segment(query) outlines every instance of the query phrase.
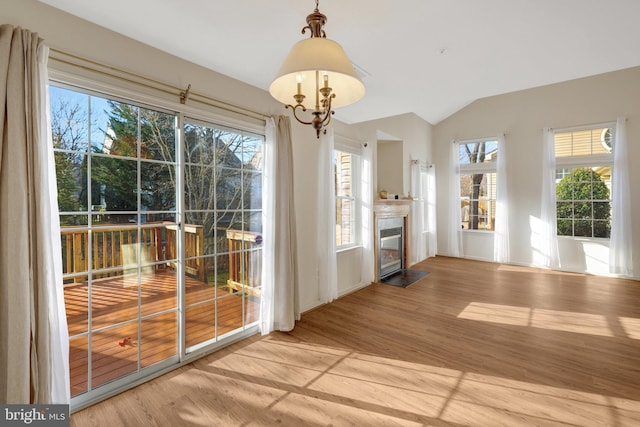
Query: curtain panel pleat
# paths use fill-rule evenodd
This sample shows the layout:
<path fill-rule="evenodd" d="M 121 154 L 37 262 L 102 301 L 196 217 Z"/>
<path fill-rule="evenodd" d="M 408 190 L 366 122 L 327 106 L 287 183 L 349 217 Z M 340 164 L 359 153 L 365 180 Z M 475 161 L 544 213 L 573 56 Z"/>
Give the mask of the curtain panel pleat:
<path fill-rule="evenodd" d="M 334 140 L 333 129 L 328 129 L 326 134 L 322 134 L 319 141 L 319 159 L 317 203 L 318 203 L 317 236 L 318 241 L 317 248 L 318 265 L 319 299 L 321 303 L 327 303 L 335 300 L 338 296 L 335 221 L 336 223 L 336 201 L 333 160 Z"/>
<path fill-rule="evenodd" d="M 437 201 L 436 192 L 436 176 L 435 165 L 429 165 L 427 169 L 427 184 L 425 202 L 426 203 L 427 217 L 428 242 L 427 247 L 427 257 L 434 257 L 437 253 L 437 228 L 436 205 Z"/>
<path fill-rule="evenodd" d="M 450 193 L 449 212 L 448 235 L 448 247 L 449 255 L 455 257 L 463 257 L 463 250 L 461 224 L 461 217 L 460 176 L 459 153 L 459 143 L 454 141 L 451 145 L 450 154 L 449 195 Z"/>
<path fill-rule="evenodd" d="M 424 219 L 425 202 L 423 198 L 423 192 L 421 174 L 421 166 L 419 161 L 412 161 L 410 169 L 411 183 L 411 195 L 415 198 L 411 204 L 410 225 L 411 236 L 409 236 L 410 248 L 410 264 L 415 264 L 423 260 L 427 257 L 427 247 L 426 237 L 424 233 L 425 228 Z"/>
<path fill-rule="evenodd" d="M 497 168 L 496 211 L 494 237 L 494 261 L 501 263 L 509 262 L 510 258 L 509 235 L 508 212 L 508 194 L 507 153 L 504 135 L 499 135 L 497 139 L 498 143 Z"/>
<path fill-rule="evenodd" d="M 629 163 L 627 143 L 626 118 L 618 118 L 616 123 L 615 138 L 613 147 L 614 163 L 612 181 L 612 213 L 610 245 L 610 256 L 609 263 L 610 273 L 629 277 L 633 276 L 632 244 L 631 221 L 631 193 L 629 177 Z"/>
<path fill-rule="evenodd" d="M 293 188 L 293 163 L 290 120 L 287 116 L 271 117 L 266 119 L 263 182 L 265 196 L 262 215 L 263 231 L 263 260 L 260 329 L 263 336 L 275 330 L 288 331 L 292 330 L 299 315 L 297 293 L 296 229 Z"/>
<path fill-rule="evenodd" d="M 370 143 L 365 143 L 363 147 L 361 158 L 361 201 L 362 247 L 361 280 L 361 284 L 369 284 L 373 282 L 374 278 L 374 260 L 373 237 L 374 233 L 373 218 L 373 169 L 372 165 L 373 151 Z"/>
<path fill-rule="evenodd" d="M 0 28 L 0 162 L 0 349 L 0 377 L 0 401 L 8 403 L 35 404 L 68 404 L 70 400 L 69 384 L 68 335 L 64 305 L 60 237 L 54 157 L 49 120 L 49 110 L 47 92 L 47 71 L 48 49 L 37 33 L 3 24 Z"/>
<path fill-rule="evenodd" d="M 555 269 L 560 267 L 557 233 L 556 189 L 556 167 L 554 134 L 553 130 L 549 128 L 543 128 L 542 150 L 542 180 L 541 209 L 540 226 L 538 230 L 534 230 L 539 236 L 541 259 L 542 266 Z"/>

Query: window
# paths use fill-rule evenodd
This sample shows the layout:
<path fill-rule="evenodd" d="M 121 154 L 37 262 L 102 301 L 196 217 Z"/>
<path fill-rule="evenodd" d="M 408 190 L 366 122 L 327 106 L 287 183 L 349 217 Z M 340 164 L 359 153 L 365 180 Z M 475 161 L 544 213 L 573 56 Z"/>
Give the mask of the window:
<path fill-rule="evenodd" d="M 556 161 L 556 193 L 557 235 L 562 236 L 589 237 L 609 238 L 611 228 L 611 181 L 613 160 L 612 153 L 612 144 L 614 132 L 614 125 L 602 125 L 590 127 L 556 131 L 554 137 Z"/>
<path fill-rule="evenodd" d="M 336 247 L 339 249 L 354 246 L 360 243 L 359 218 L 360 159 L 360 155 L 349 151 L 345 148 L 335 149 L 333 158 L 334 166 L 336 205 Z"/>
<path fill-rule="evenodd" d="M 484 230 L 493 231 L 495 227 L 496 201 L 497 174 L 496 170 L 497 164 L 497 153 L 498 142 L 494 139 L 484 139 L 459 143 L 460 186 L 462 230 Z"/>

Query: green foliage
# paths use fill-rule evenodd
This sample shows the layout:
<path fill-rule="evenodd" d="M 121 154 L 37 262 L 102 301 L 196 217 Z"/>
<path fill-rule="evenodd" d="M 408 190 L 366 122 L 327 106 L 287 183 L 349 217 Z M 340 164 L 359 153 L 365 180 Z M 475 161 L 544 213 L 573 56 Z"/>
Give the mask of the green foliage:
<path fill-rule="evenodd" d="M 611 226 L 611 217 L 610 192 L 602 178 L 598 173 L 589 168 L 578 168 L 561 180 L 556 187 L 558 230 L 558 235 L 569 236 L 602 237 L 609 237 Z"/>
<path fill-rule="evenodd" d="M 61 105 L 53 109 L 54 147 L 63 150 L 56 152 L 56 164 L 60 211 L 106 211 L 92 220 L 112 223 L 132 221 L 132 212 L 162 211 L 176 211 L 176 120 L 175 115 L 110 100 L 101 100 L 100 105 L 105 105 L 104 114 L 92 113 L 82 107 L 82 102 L 92 102 L 87 98 L 81 101 L 63 102 L 53 99 Z M 260 140 L 235 131 L 204 126 L 186 124 L 185 128 L 184 179 L 187 222 L 204 226 L 206 239 L 213 237 L 215 229 L 259 229 L 254 226 L 257 216 L 253 214 L 243 215 L 242 209 L 261 209 Z M 142 220 L 152 221 L 164 219 L 166 214 L 144 214 Z M 91 128 L 91 155 L 85 155 Z M 122 216 L 113 212 L 129 212 Z"/>
<path fill-rule="evenodd" d="M 109 100 L 110 109 L 104 144 L 92 147 L 93 152 L 106 154 L 110 156 L 94 156 L 91 170 L 92 205 L 105 205 L 108 211 L 138 211 L 138 192 L 140 196 L 140 210 L 165 211 L 175 209 L 175 166 L 162 163 L 144 161 L 150 159 L 165 162 L 173 162 L 175 158 L 175 116 Z M 141 187 L 138 191 L 138 150 L 140 159 L 140 173 Z M 108 220 L 112 222 L 122 221 L 127 218 L 117 216 Z"/>
<path fill-rule="evenodd" d="M 81 170 L 82 156 L 72 151 L 81 150 L 86 139 L 86 129 L 81 123 L 86 122 L 86 117 L 79 105 L 74 105 L 63 99 L 58 99 L 51 107 L 52 133 L 54 148 L 68 151 L 57 151 L 54 157 L 55 161 L 58 195 L 58 207 L 60 212 L 74 212 L 82 210 L 84 206 L 78 199 L 81 189 L 79 179 Z M 64 216 L 62 220 L 62 225 L 74 225 L 78 218 L 74 216 Z"/>

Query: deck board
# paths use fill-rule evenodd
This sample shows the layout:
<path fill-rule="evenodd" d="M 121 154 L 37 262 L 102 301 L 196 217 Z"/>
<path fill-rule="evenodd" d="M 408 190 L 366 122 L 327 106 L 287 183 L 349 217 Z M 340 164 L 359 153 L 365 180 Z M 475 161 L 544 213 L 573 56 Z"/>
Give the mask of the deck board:
<path fill-rule="evenodd" d="M 168 270 L 142 274 L 138 290 L 137 278 L 123 276 L 94 280 L 90 286 L 85 282 L 65 286 L 65 300 L 70 342 L 70 383 L 72 396 L 87 391 L 89 356 L 92 364 L 92 388 L 137 371 L 139 352 L 141 369 L 177 355 L 177 282 L 175 273 Z M 255 298 L 243 298 L 238 294 L 215 288 L 206 283 L 187 277 L 185 283 L 186 300 L 188 305 L 186 315 L 186 346 L 191 346 L 216 337 L 216 312 L 218 324 L 217 332 L 218 336 L 243 326 L 243 300 L 245 324 L 256 321 L 259 316 L 259 301 Z M 90 356 L 87 336 L 88 324 L 88 296 L 90 291 L 92 296 L 91 313 L 93 330 L 124 322 L 130 322 L 119 326 L 92 333 L 92 351 Z M 142 317 L 151 316 L 142 320 L 141 337 L 138 337 L 138 323 L 139 306 Z"/>

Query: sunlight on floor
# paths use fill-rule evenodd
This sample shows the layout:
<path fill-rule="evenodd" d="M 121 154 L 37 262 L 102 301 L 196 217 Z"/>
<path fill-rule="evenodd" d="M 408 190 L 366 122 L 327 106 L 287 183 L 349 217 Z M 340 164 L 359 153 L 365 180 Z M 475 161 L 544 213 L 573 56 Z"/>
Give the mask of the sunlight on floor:
<path fill-rule="evenodd" d="M 531 274 L 532 271 L 541 274 L 545 274 L 563 276 L 584 276 L 584 273 L 578 273 L 567 271 L 556 270 L 544 268 L 539 268 L 527 266 L 521 266 L 509 264 L 500 264 L 497 269 L 498 271 L 505 272 L 519 272 L 524 273 Z"/>
<path fill-rule="evenodd" d="M 207 396 L 189 396 L 188 400 L 175 402 L 175 408 L 185 421 L 192 421 L 202 409 L 203 405 L 197 405 L 198 399 L 206 399 L 209 404 L 226 399 L 225 409 L 232 420 L 236 411 L 269 411 L 269 418 L 273 423 L 307 425 L 427 425 L 444 421 L 463 425 L 535 425 L 559 423 L 577 426 L 600 425 L 640 425 L 640 402 L 544 385 L 402 361 L 317 345 L 290 343 L 268 338 L 253 343 L 225 356 L 203 364 L 191 372 L 172 378 L 175 386 L 189 385 L 203 391 Z M 525 325 L 531 322 L 531 312 L 521 308 L 482 305 L 475 302 L 462 313 L 476 320 L 491 318 Z M 534 310 L 535 323 L 556 327 L 569 319 L 569 313 L 547 311 L 536 315 Z M 603 331 L 602 319 L 578 316 L 573 323 L 587 319 L 598 333 Z"/>
<path fill-rule="evenodd" d="M 618 336 L 611 330 L 611 321 L 615 322 L 615 326 L 621 325 L 626 335 L 621 338 L 640 339 L 640 319 L 618 317 L 608 318 L 602 315 L 534 308 L 472 302 L 459 314 L 458 318 L 464 319 L 538 328 L 568 332 L 610 337 Z"/>

